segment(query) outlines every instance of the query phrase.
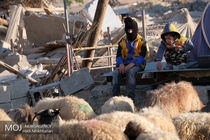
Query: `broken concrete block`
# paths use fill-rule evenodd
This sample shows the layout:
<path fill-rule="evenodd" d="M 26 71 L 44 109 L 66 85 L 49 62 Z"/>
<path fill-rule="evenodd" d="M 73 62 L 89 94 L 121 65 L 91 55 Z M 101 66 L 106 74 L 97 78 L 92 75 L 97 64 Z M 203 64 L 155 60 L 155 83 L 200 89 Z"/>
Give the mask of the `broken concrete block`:
<path fill-rule="evenodd" d="M 23 97 L 26 97 L 29 90 L 29 83 L 27 79 L 25 79 L 19 78 L 19 79 L 11 81 L 8 81 L 8 83 L 1 84 L 0 87 L 0 102 L 10 102 L 12 98 L 13 99 L 19 98 Z"/>
<path fill-rule="evenodd" d="M 11 99 L 13 99 L 27 96 L 28 90 L 29 92 L 29 83 L 28 79 L 18 78 L 20 79 L 18 79 L 12 83 L 11 84 L 10 89 Z"/>
<path fill-rule="evenodd" d="M 28 98 L 26 97 L 22 97 L 24 98 L 20 98 L 13 100 L 11 100 L 11 108 L 20 108 L 23 106 L 21 105 L 28 104 Z"/>
<path fill-rule="evenodd" d="M 94 82 L 89 72 L 88 68 L 85 68 L 81 69 L 75 72 L 73 72 L 71 76 L 65 79 L 60 82 L 60 86 L 66 96 L 67 95 L 72 94 L 80 90 L 92 85 Z"/>
<path fill-rule="evenodd" d="M 33 14 L 34 15 L 26 16 L 24 18 L 24 23 L 27 35 L 27 38 L 30 43 L 35 43 L 33 44 L 38 45 L 46 43 L 50 41 L 59 40 L 61 40 L 63 36 L 64 32 L 63 23 L 65 23 L 65 19 L 63 17 L 55 16 L 40 16 Z M 69 19 L 69 25 L 70 33 L 73 33 L 74 20 L 75 22 L 75 28 L 74 34 L 77 34 L 81 29 L 81 27 L 85 27 L 86 24 L 87 26 L 87 20 L 83 18 L 78 18 L 70 16 Z"/>
<path fill-rule="evenodd" d="M 5 109 L 3 110 L 7 112 L 10 108 L 11 110 L 11 103 L 9 102 L 7 103 L 0 103 L 0 108 L 3 109 Z"/>
<path fill-rule="evenodd" d="M 10 55 L 6 57 L 5 56 L 4 62 L 11 66 L 17 65 L 18 67 L 22 69 L 26 69 L 30 67 L 31 67 L 31 66 L 27 60 L 27 57 L 25 55 L 21 55 L 17 53 L 15 54 Z"/>
<path fill-rule="evenodd" d="M 112 93 L 111 92 L 112 86 L 110 85 L 100 85 L 98 86 L 97 86 L 91 90 L 91 94 L 90 101 L 88 101 L 92 107 L 94 111 L 98 114 L 100 114 L 100 108 L 108 99 L 112 97 Z"/>
<path fill-rule="evenodd" d="M 9 86 L 4 84 L 5 85 L 0 85 L 0 103 L 10 102 L 10 91 Z"/>

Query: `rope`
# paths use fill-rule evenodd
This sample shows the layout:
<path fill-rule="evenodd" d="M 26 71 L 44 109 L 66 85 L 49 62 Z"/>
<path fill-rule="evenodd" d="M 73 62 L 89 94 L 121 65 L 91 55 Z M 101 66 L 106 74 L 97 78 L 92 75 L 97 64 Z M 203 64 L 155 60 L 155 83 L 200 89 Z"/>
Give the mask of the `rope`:
<path fill-rule="evenodd" d="M 210 44 L 207 37 L 205 32 L 204 29 L 204 25 L 203 24 L 204 18 L 206 11 L 208 8 L 210 4 L 210 2 L 208 2 L 208 4 L 204 10 L 201 21 L 201 25 L 202 33 L 204 37 L 205 41 L 210 49 Z"/>

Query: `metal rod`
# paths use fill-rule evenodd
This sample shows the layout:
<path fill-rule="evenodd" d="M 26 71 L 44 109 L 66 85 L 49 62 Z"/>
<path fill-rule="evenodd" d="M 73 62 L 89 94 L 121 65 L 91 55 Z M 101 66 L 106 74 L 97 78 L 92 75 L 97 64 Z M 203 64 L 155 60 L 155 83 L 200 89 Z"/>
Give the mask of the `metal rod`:
<path fill-rule="evenodd" d="M 66 30 L 67 28 L 66 33 L 66 45 L 67 59 L 68 70 L 68 74 L 69 78 L 72 73 L 72 55 L 70 46 L 70 42 L 69 29 L 69 21 L 67 9 L 66 6 L 67 8 L 66 1 L 67 0 L 64 0 L 64 11 L 66 26 Z"/>

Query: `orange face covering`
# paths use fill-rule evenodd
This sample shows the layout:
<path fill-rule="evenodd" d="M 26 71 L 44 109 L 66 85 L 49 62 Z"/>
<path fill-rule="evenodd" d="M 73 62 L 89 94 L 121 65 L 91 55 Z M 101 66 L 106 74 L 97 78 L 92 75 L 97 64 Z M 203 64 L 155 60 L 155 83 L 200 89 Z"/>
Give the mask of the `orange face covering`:
<path fill-rule="evenodd" d="M 180 47 L 184 46 L 184 43 L 176 43 L 173 45 L 167 45 L 165 46 L 169 49 L 172 49 L 176 47 L 180 48 Z"/>

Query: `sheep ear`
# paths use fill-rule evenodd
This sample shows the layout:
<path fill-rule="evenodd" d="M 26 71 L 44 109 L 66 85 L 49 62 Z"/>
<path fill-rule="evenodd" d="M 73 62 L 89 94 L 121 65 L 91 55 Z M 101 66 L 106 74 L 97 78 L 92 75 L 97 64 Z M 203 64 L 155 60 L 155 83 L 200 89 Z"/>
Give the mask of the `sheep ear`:
<path fill-rule="evenodd" d="M 55 115 L 55 111 L 51 109 L 50 110 L 49 108 L 48 113 L 50 116 L 54 116 Z"/>
<path fill-rule="evenodd" d="M 31 123 L 33 119 L 33 115 L 35 118 L 35 114 L 34 116 L 32 112 L 29 112 L 28 118 L 28 122 Z"/>

